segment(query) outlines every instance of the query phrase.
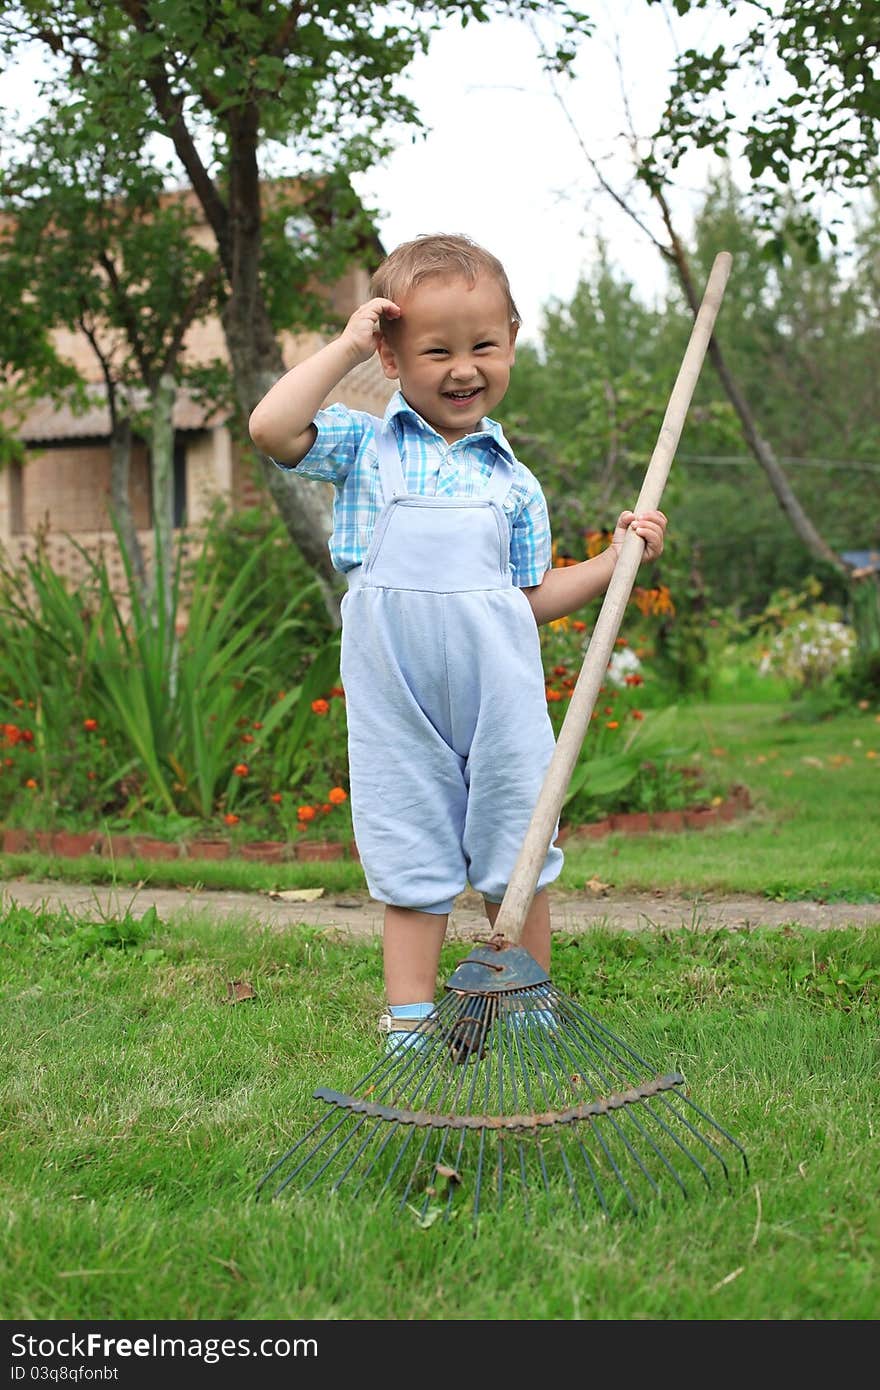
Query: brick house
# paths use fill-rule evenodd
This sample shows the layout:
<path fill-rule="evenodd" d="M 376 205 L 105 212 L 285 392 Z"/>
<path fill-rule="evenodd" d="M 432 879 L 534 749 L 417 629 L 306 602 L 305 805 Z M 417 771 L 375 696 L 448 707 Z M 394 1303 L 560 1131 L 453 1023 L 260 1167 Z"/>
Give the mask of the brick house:
<path fill-rule="evenodd" d="M 13 428 L 25 447 L 25 460 L 0 469 L 0 550 L 14 566 L 36 549 L 38 535 L 42 535 L 53 570 L 74 582 L 84 575 L 85 563 L 74 541 L 93 557 L 103 553 L 113 587 L 122 587 L 123 569 L 109 515 L 110 479 L 109 413 L 98 361 L 84 336 L 60 329 L 54 336 L 59 353 L 74 364 L 88 387 L 93 403 L 84 415 L 46 399 L 35 403 Z M 239 446 L 222 412 L 210 412 L 182 388 L 175 403 L 175 525 L 189 534 L 207 519 L 215 499 L 222 498 L 235 508 L 253 505 L 266 491 L 251 449 Z M 381 415 L 394 389 L 375 358 L 353 371 L 328 398 Z M 131 460 L 130 497 L 132 513 L 147 564 L 152 553 L 150 461 L 146 443 L 134 440 Z M 334 312 L 344 321 L 368 295 L 369 275 L 384 253 L 378 240 L 364 248 L 363 264 L 353 265 L 341 280 L 326 289 Z M 194 323 L 184 342 L 184 356 L 196 364 L 228 359 L 222 329 L 217 318 Z M 317 333 L 281 334 L 283 359 L 288 368 L 311 353 L 325 340 Z M 195 233 L 210 246 L 213 236 L 203 221 Z"/>

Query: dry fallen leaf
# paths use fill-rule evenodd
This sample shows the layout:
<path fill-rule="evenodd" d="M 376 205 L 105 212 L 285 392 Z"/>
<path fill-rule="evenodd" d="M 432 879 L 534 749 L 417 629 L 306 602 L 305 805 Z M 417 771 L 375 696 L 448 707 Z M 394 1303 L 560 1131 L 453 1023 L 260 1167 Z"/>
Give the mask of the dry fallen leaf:
<path fill-rule="evenodd" d="M 438 1177 L 446 1178 L 449 1183 L 461 1183 L 461 1177 L 458 1171 L 448 1166 L 440 1164 L 435 1164 L 435 1172 Z"/>
<path fill-rule="evenodd" d="M 304 902 L 313 901 L 322 896 L 324 892 L 324 887 L 313 888 L 282 890 L 270 890 L 268 895 L 272 900 L 295 902 Z"/>
<path fill-rule="evenodd" d="M 604 894 L 612 885 L 603 882 L 595 875 L 585 882 L 584 887 L 587 890 L 598 896 Z"/>
<path fill-rule="evenodd" d="M 227 981 L 227 999 L 223 1002 L 235 1003 L 256 997 L 254 989 L 247 981 L 239 980 Z"/>

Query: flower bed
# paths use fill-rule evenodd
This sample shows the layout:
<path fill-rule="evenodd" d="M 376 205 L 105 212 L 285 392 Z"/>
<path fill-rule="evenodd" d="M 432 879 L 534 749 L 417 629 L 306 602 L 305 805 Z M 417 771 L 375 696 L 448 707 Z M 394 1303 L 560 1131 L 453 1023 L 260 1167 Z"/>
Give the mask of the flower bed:
<path fill-rule="evenodd" d="M 63 857 L 79 857 L 88 853 L 110 858 L 126 857 L 169 860 L 184 858 L 192 860 L 237 858 L 257 862 L 306 862 L 359 857 L 354 841 L 306 840 L 296 842 L 280 841 L 243 841 L 237 844 L 227 840 L 187 839 L 171 841 L 140 835 L 109 835 L 98 832 L 45 832 L 9 827 L 2 830 L 2 851 L 9 854 L 40 851 Z M 750 810 L 751 802 L 747 789 L 736 786 L 726 800 L 717 799 L 713 804 L 669 811 L 616 813 L 596 821 L 578 825 L 561 824 L 558 841 L 595 838 L 614 832 L 633 834 L 653 832 L 667 833 L 702 828 L 734 819 Z"/>

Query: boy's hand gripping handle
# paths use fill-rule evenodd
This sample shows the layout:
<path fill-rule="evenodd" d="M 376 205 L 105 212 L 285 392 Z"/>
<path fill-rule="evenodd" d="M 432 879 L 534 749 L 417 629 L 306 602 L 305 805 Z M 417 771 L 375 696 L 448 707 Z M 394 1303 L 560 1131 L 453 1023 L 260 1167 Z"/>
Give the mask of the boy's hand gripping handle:
<path fill-rule="evenodd" d="M 626 533 L 612 578 L 608 586 L 529 826 L 493 928 L 494 934 L 518 945 L 564 798 L 608 664 L 643 554 L 644 541 L 630 529 Z M 719 310 L 732 263 L 730 252 L 720 252 L 715 259 L 635 508 L 635 514 L 658 508 Z"/>

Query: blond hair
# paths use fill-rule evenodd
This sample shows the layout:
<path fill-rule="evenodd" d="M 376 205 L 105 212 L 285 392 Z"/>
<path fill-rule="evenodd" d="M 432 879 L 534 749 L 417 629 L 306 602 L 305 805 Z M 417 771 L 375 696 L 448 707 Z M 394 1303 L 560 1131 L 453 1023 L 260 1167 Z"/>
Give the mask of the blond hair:
<path fill-rule="evenodd" d="M 496 281 L 506 297 L 511 322 L 518 325 L 521 321 L 503 264 L 493 255 L 464 234 L 423 234 L 412 240 L 401 244 L 384 259 L 371 278 L 371 296 L 397 301 L 422 282 L 431 278 L 463 277 L 472 287 L 480 274 L 487 274 Z M 393 326 L 394 320 L 388 320 L 383 327 Z"/>

